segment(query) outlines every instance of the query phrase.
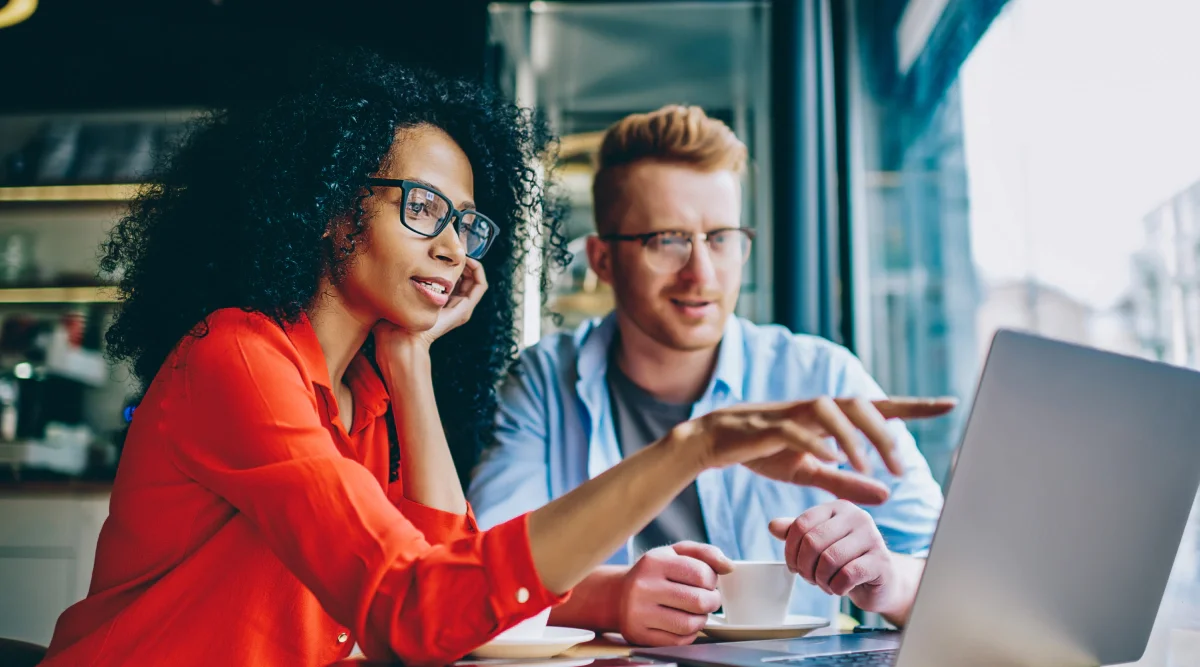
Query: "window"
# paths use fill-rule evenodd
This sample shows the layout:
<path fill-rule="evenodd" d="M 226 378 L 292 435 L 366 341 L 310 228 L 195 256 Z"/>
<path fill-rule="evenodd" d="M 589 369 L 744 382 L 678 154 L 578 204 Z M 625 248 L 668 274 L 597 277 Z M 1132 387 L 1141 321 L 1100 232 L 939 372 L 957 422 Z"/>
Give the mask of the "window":
<path fill-rule="evenodd" d="M 1057 0 L 910 2 L 893 21 L 857 6 L 850 101 L 852 205 L 851 209 L 855 347 L 887 391 L 900 394 L 948 394 L 970 398 L 992 333 L 1003 326 L 1185 365 L 1200 366 L 1200 99 L 1194 85 L 1200 49 L 1193 27 L 1200 23 L 1200 4 L 1167 0 L 1097 3 Z M 1197 536 L 1200 509 L 1195 509 L 1143 665 L 1200 665 L 1200 541 Z M 915 427 L 918 440 L 938 479 L 946 479 L 968 410 L 960 409 L 954 418 Z M 916 8 L 945 7 L 920 50 L 911 48 Z M 958 59 L 944 57 L 957 47 L 963 52 Z"/>

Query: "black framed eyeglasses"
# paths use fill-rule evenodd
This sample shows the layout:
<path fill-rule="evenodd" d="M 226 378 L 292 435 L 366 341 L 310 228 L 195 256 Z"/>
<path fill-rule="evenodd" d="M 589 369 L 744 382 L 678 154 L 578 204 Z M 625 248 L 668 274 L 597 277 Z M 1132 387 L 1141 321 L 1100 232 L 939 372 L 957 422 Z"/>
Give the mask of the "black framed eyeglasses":
<path fill-rule="evenodd" d="M 453 223 L 468 257 L 479 260 L 487 251 L 499 232 L 499 226 L 484 215 L 472 209 L 457 210 L 447 196 L 427 185 L 405 179 L 367 178 L 368 185 L 402 188 L 401 220 L 405 227 L 420 235 L 431 238 L 439 236 L 448 224 Z"/>
<path fill-rule="evenodd" d="M 639 234 L 610 234 L 598 236 L 602 240 L 613 242 L 620 241 L 636 241 L 642 243 L 647 261 L 654 270 L 665 273 L 673 273 L 684 268 L 691 259 L 694 240 L 698 237 L 705 241 L 714 263 L 723 266 L 743 266 L 748 259 L 755 234 L 753 230 L 742 228 L 723 228 L 700 233 L 676 230 L 668 230 Z"/>

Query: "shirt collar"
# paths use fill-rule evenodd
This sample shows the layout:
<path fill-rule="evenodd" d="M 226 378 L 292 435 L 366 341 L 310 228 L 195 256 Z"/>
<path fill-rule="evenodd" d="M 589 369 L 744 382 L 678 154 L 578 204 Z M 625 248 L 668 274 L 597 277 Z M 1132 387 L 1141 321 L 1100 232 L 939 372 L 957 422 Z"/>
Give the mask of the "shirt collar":
<path fill-rule="evenodd" d="M 364 353 L 358 352 L 346 372 L 346 382 L 350 387 L 355 401 L 355 424 L 360 423 L 359 416 L 365 414 L 374 417 L 382 415 L 389 405 L 390 399 L 387 389 L 379 375 Z M 307 314 L 302 313 L 298 319 L 285 327 L 285 332 L 295 347 L 313 385 L 332 393 L 332 388 L 324 353 Z M 335 401 L 330 403 L 331 417 L 336 416 L 338 408 Z"/>
<path fill-rule="evenodd" d="M 360 418 L 364 413 L 371 418 L 376 418 L 384 414 L 390 405 L 390 397 L 386 386 L 375 367 L 364 352 L 359 352 L 352 361 L 347 371 L 347 380 L 354 396 L 356 416 L 355 424 L 366 424 Z"/>
<path fill-rule="evenodd" d="M 580 383 L 588 385 L 603 377 L 607 370 L 609 350 L 617 331 L 616 316 L 614 311 L 599 321 L 593 320 L 582 326 L 575 333 L 575 345 L 578 350 L 577 371 Z"/>
<path fill-rule="evenodd" d="M 713 385 L 709 389 L 710 393 L 715 386 L 722 385 L 725 390 L 729 392 L 730 396 L 738 400 L 743 399 L 743 387 L 745 383 L 745 353 L 742 323 L 738 317 L 730 315 L 724 325 L 722 340 L 718 353 L 718 358 L 714 374 Z"/>
<path fill-rule="evenodd" d="M 285 332 L 298 352 L 305 369 L 313 384 L 328 389 L 332 389 L 324 353 L 311 323 L 306 314 L 302 313 L 296 321 L 289 323 L 285 326 Z"/>
<path fill-rule="evenodd" d="M 604 378 L 607 368 L 610 347 L 617 332 L 616 316 L 615 311 L 597 322 L 593 320 L 575 332 L 575 343 L 578 350 L 577 371 L 580 385 L 587 387 Z M 744 339 L 741 322 L 738 317 L 731 315 L 725 323 L 716 366 L 706 396 L 710 395 L 718 387 L 723 387 L 733 398 L 741 400 L 743 392 L 745 360 Z"/>

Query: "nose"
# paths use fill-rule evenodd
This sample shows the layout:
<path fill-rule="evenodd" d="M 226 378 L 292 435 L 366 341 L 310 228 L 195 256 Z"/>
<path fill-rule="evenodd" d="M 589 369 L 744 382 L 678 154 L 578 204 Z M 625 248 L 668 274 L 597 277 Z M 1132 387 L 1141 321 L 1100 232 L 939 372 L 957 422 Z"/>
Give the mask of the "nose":
<path fill-rule="evenodd" d="M 458 233 L 456 221 L 452 221 L 435 237 L 431 239 L 430 248 L 430 254 L 433 258 L 451 265 L 456 266 L 464 262 L 466 257 L 465 247 Z"/>
<path fill-rule="evenodd" d="M 717 274 L 711 251 L 707 243 L 699 238 L 694 238 L 689 259 L 679 273 L 680 277 L 692 282 L 702 285 L 708 285 L 716 282 Z"/>

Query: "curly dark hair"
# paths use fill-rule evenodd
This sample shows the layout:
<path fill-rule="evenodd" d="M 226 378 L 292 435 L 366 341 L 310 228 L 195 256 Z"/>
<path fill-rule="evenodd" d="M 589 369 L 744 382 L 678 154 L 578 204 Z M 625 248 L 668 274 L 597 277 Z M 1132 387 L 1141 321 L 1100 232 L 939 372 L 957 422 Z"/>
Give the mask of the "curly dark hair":
<path fill-rule="evenodd" d="M 142 386 L 148 386 L 175 346 L 188 334 L 204 335 L 207 315 L 228 306 L 264 313 L 281 324 L 296 320 L 314 299 L 320 277 L 328 271 L 335 277 L 356 251 L 354 237 L 365 228 L 362 205 L 367 178 L 380 168 L 398 129 L 427 124 L 443 129 L 464 150 L 474 169 L 476 204 L 500 225 L 500 233 L 483 261 L 490 286 L 468 323 L 442 337 L 433 347 L 433 381 L 443 424 L 461 477 L 465 480 L 492 432 L 497 385 L 519 350 L 514 320 L 524 282 L 522 270 L 531 233 L 539 225 L 538 244 L 546 268 L 565 266 L 568 256 L 560 225 L 562 199 L 552 196 L 534 166 L 554 145 L 545 124 L 530 111 L 511 104 L 479 84 L 400 67 L 364 50 L 323 54 L 297 78 L 273 83 L 278 92 L 234 103 L 199 120 L 176 151 L 164 159 L 102 245 L 101 271 L 118 273 L 123 305 L 106 335 L 108 355 L 115 361 L 129 361 Z M 331 220 L 349 214 L 355 230 L 338 240 L 322 238 Z M 543 296 L 548 272 L 542 271 Z M 399 459 L 393 452 L 393 474 Z"/>

